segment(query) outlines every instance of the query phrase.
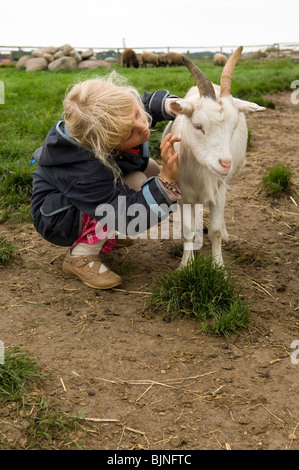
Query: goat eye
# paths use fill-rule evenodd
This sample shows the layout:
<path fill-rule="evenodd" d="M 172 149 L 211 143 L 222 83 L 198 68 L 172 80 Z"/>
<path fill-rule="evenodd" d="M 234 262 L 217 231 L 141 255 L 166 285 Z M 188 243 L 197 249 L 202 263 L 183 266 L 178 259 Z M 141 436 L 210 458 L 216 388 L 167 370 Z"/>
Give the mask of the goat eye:
<path fill-rule="evenodd" d="M 204 131 L 203 130 L 202 125 L 200 124 L 193 124 L 193 127 L 196 129 Z"/>

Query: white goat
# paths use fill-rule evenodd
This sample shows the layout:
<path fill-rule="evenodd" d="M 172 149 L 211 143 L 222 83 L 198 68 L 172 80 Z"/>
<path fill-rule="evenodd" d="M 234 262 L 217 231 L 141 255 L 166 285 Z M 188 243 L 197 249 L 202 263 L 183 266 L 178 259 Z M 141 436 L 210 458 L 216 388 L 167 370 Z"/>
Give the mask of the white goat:
<path fill-rule="evenodd" d="M 224 210 L 226 195 L 226 185 L 242 167 L 245 161 L 247 142 L 247 127 L 244 112 L 255 111 L 261 111 L 265 109 L 253 103 L 233 98 L 230 94 L 233 71 L 243 49 L 241 45 L 232 55 L 223 70 L 221 78 L 221 86 L 214 85 L 192 61 L 184 56 L 185 64 L 194 77 L 197 87 L 192 87 L 184 99 L 174 100 L 170 105 L 171 109 L 177 116 L 173 122 L 168 124 L 164 132 L 163 136 L 170 132 L 174 135 L 180 137 L 181 141 L 175 145 L 179 154 L 180 186 L 182 196 L 180 203 L 182 209 L 184 233 L 184 250 L 181 265 L 186 266 L 189 259 L 193 257 L 193 243 L 198 223 L 195 219 L 195 204 L 209 204 L 210 215 L 209 236 L 212 243 L 212 254 L 217 264 L 223 264 L 221 246 L 222 240 L 229 241 L 224 219 Z M 184 217 L 184 207 L 187 203 L 191 205 L 191 217 Z"/>

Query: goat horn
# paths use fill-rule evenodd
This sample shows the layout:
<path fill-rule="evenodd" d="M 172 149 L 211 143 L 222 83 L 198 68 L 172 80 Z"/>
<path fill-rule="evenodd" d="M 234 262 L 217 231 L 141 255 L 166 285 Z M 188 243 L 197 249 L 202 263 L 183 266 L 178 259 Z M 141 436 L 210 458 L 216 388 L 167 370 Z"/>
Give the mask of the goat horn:
<path fill-rule="evenodd" d="M 221 77 L 221 92 L 220 96 L 222 97 L 230 95 L 233 73 L 235 67 L 237 62 L 238 61 L 243 50 L 243 46 L 241 46 L 237 48 L 229 59 L 224 68 Z"/>
<path fill-rule="evenodd" d="M 193 76 L 201 96 L 209 97 L 213 99 L 214 100 L 216 100 L 216 96 L 215 93 L 214 88 L 211 82 L 201 70 L 187 57 L 183 55 L 182 59 L 184 63 Z"/>

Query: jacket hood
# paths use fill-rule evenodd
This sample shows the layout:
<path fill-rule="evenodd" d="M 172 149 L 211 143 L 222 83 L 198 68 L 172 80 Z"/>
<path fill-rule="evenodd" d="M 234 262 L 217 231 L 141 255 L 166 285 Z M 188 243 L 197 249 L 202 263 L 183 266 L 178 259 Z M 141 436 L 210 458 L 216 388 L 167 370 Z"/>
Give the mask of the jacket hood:
<path fill-rule="evenodd" d="M 33 160 L 40 165 L 45 166 L 53 166 L 69 164 L 86 160 L 93 160 L 95 157 L 90 148 L 80 145 L 72 136 L 68 130 L 64 120 L 60 120 L 52 127 L 45 140 L 43 146 L 36 150 L 33 155 Z"/>

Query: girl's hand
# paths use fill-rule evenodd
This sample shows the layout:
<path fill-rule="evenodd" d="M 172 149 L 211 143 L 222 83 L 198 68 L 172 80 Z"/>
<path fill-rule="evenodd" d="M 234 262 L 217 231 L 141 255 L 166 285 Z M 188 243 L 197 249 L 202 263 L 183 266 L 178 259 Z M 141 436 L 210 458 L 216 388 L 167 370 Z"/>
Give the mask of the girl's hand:
<path fill-rule="evenodd" d="M 170 183 L 176 182 L 179 178 L 179 169 L 178 154 L 175 150 L 173 146 L 174 142 L 180 142 L 181 138 L 174 136 L 171 134 L 167 134 L 162 141 L 160 147 L 161 151 L 161 155 L 163 162 L 163 168 L 161 173 L 161 177 L 166 181 Z"/>

